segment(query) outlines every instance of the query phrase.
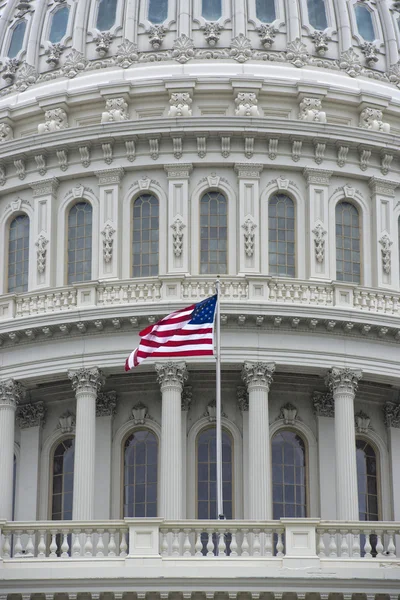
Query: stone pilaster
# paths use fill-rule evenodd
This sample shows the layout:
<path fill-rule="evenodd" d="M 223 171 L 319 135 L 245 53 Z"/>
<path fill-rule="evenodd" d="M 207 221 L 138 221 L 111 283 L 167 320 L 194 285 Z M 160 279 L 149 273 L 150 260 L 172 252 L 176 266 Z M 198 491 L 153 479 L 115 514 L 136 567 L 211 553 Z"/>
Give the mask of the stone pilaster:
<path fill-rule="evenodd" d="M 122 228 L 121 213 L 120 186 L 124 173 L 124 168 L 114 168 L 95 172 L 98 178 L 99 192 L 100 221 L 99 252 L 99 279 L 106 279 L 121 277 L 121 255 L 119 251 L 121 230 Z"/>
<path fill-rule="evenodd" d="M 263 164 L 247 163 L 237 163 L 234 167 L 238 175 L 239 191 L 239 222 L 240 226 L 239 249 L 239 273 L 260 273 L 261 257 L 261 252 L 260 237 L 262 228 L 260 226 L 260 180 L 263 168 Z"/>
<path fill-rule="evenodd" d="M 362 376 L 362 371 L 334 367 L 327 373 L 326 383 L 332 393 L 335 407 L 335 441 L 336 475 L 337 519 L 342 520 L 358 520 L 359 516 L 357 479 L 355 428 L 354 400 L 359 381 Z"/>
<path fill-rule="evenodd" d="M 0 471 L 1 475 L 0 496 L 0 519 L 12 520 L 13 511 L 13 477 L 15 426 L 15 414 L 18 403 L 23 400 L 26 394 L 24 387 L 19 383 L 12 379 L 0 381 Z"/>
<path fill-rule="evenodd" d="M 329 240 L 328 212 L 329 189 L 332 172 L 320 169 L 306 168 L 303 173 L 307 183 L 307 194 L 308 198 L 306 203 L 307 211 L 306 219 L 307 237 L 306 257 L 307 263 L 307 277 L 314 279 L 330 279 L 330 260 L 329 251 L 330 247 Z"/>
<path fill-rule="evenodd" d="M 73 515 L 73 520 L 92 520 L 94 516 L 95 477 L 96 431 L 96 402 L 97 396 L 105 381 L 103 374 L 97 367 L 91 368 L 82 368 L 75 371 L 69 371 L 68 376 L 72 383 L 73 389 L 76 395 L 76 420 L 74 478 Z"/>
<path fill-rule="evenodd" d="M 59 186 L 59 180 L 56 178 L 51 178 L 31 184 L 33 192 L 33 200 L 35 207 L 32 228 L 34 238 L 31 242 L 30 265 L 30 272 L 31 290 L 40 289 L 55 286 L 56 276 L 57 229 L 56 214 L 57 191 Z"/>
<path fill-rule="evenodd" d="M 189 179 L 193 168 L 192 164 L 183 164 L 177 164 L 165 165 L 165 169 L 168 179 L 168 234 L 168 273 L 181 274 L 187 274 L 190 272 L 189 263 L 189 245 L 190 218 L 188 196 L 189 198 Z"/>
<path fill-rule="evenodd" d="M 184 512 L 183 507 L 183 484 L 182 467 L 183 463 L 182 440 L 182 393 L 184 384 L 188 376 L 185 362 L 169 362 L 156 364 L 157 379 L 160 385 L 162 397 L 162 420 L 161 447 L 160 516 L 169 519 L 181 519 Z"/>
<path fill-rule="evenodd" d="M 328 520 L 336 520 L 336 480 L 331 475 L 336 472 L 335 454 L 334 450 L 335 446 L 335 437 L 334 404 L 333 397 L 331 392 L 322 392 L 314 391 L 312 398 L 313 408 L 317 423 L 318 433 L 318 447 L 319 489 L 321 513 L 321 518 Z"/>
<path fill-rule="evenodd" d="M 248 418 L 249 424 L 248 475 L 248 519 L 267 520 L 272 519 L 272 483 L 269 428 L 269 418 L 268 395 L 275 367 L 275 363 L 245 362 L 242 371 L 242 378 L 247 387 L 249 398 L 249 413 Z"/>
<path fill-rule="evenodd" d="M 390 472 L 392 484 L 392 492 L 393 520 L 398 521 L 400 518 L 400 471 L 398 467 L 398 458 L 400 455 L 400 403 L 386 402 L 384 409 L 384 417 L 386 426 L 388 430 L 390 466 Z M 400 541 L 400 536 L 398 536 L 396 543 Z"/>

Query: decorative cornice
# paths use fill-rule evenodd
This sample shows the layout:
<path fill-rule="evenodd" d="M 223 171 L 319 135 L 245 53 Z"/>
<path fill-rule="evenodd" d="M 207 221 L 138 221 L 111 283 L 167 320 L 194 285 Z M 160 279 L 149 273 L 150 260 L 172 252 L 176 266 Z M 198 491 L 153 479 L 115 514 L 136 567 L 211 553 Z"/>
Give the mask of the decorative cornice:
<path fill-rule="evenodd" d="M 98 181 L 99 185 L 104 185 L 119 184 L 124 176 L 125 172 L 123 168 L 118 168 L 114 169 L 110 169 L 95 171 L 94 174 L 98 177 Z"/>
<path fill-rule="evenodd" d="M 386 195 L 391 197 L 395 197 L 395 190 L 400 184 L 394 181 L 388 180 L 381 178 L 373 177 L 369 180 L 368 184 L 370 188 L 374 194 Z"/>
<path fill-rule="evenodd" d="M 192 403 L 193 397 L 192 387 L 190 386 L 185 386 L 182 391 L 181 406 L 182 411 L 187 412 L 190 408 Z"/>
<path fill-rule="evenodd" d="M 400 428 L 400 403 L 396 403 L 389 401 L 385 403 L 385 405 L 383 409 L 384 413 L 384 419 L 386 427 Z"/>
<path fill-rule="evenodd" d="M 97 394 L 101 389 L 105 382 L 104 374 L 96 367 L 92 368 L 82 368 L 75 371 L 68 371 L 68 377 L 72 383 L 72 387 L 76 394 L 84 392 Z"/>
<path fill-rule="evenodd" d="M 39 401 L 39 402 L 20 405 L 17 409 L 16 416 L 16 420 L 18 425 L 20 429 L 25 429 L 33 427 L 37 427 L 45 424 L 46 408 L 43 401 Z"/>
<path fill-rule="evenodd" d="M 164 165 L 164 169 L 167 174 L 168 179 L 188 179 L 193 170 L 193 164 L 189 163 L 178 163 L 174 164 L 168 164 Z"/>
<path fill-rule="evenodd" d="M 171 362 L 173 361 L 165 363 L 159 363 L 155 365 L 157 375 L 157 379 L 162 392 L 163 388 L 174 387 L 178 388 L 182 391 L 185 382 L 188 378 L 188 374 L 185 362 Z"/>
<path fill-rule="evenodd" d="M 7 406 L 11 407 L 15 409 L 20 402 L 25 399 L 26 395 L 26 390 L 24 386 L 20 383 L 11 378 L 4 380 L 0 381 L 0 409 Z"/>
<path fill-rule="evenodd" d="M 242 412 L 248 412 L 249 408 L 249 396 L 246 387 L 241 386 L 237 386 L 237 400 L 239 408 Z"/>
<path fill-rule="evenodd" d="M 99 392 L 97 396 L 96 403 L 96 417 L 110 416 L 114 416 L 116 414 L 117 406 L 117 391 L 110 391 L 108 392 Z"/>
<path fill-rule="evenodd" d="M 275 369 L 275 363 L 253 362 L 245 362 L 242 369 L 242 379 L 249 390 L 253 387 L 264 387 L 269 391 Z"/>
<path fill-rule="evenodd" d="M 306 168 L 302 171 L 308 185 L 311 184 L 329 185 L 330 181 L 333 171 L 324 170 L 311 168 Z"/>
<path fill-rule="evenodd" d="M 362 370 L 353 370 L 349 368 L 341 368 L 333 367 L 328 373 L 326 377 L 326 384 L 334 396 L 337 394 L 355 394 L 358 388 L 358 383 L 362 376 Z"/>
<path fill-rule="evenodd" d="M 314 414 L 317 416 L 330 417 L 334 417 L 334 400 L 331 392 L 321 392 L 315 391 L 312 396 L 313 408 Z"/>
<path fill-rule="evenodd" d="M 234 170 L 237 172 L 238 178 L 249 179 L 259 179 L 263 170 L 264 166 L 263 164 L 251 163 L 236 163 L 234 166 Z"/>
<path fill-rule="evenodd" d="M 49 179 L 38 182 L 33 183 L 29 184 L 33 191 L 33 197 L 36 197 L 48 195 L 55 195 L 60 183 L 57 178 L 49 178 Z"/>

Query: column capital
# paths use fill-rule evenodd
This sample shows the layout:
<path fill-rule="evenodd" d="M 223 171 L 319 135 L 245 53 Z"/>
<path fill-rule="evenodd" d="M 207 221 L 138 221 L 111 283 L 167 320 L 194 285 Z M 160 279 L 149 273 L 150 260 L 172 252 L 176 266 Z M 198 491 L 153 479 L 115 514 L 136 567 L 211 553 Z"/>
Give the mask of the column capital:
<path fill-rule="evenodd" d="M 108 392 L 101 392 L 97 394 L 96 405 L 96 417 L 110 416 L 114 416 L 116 412 L 117 406 L 117 395 L 116 391 L 110 391 Z"/>
<path fill-rule="evenodd" d="M 46 408 L 43 401 L 39 401 L 39 402 L 20 405 L 17 409 L 16 417 L 17 423 L 20 429 L 27 429 L 33 427 L 37 427 L 45 424 Z"/>
<path fill-rule="evenodd" d="M 354 395 L 358 388 L 358 383 L 362 376 L 362 370 L 353 370 L 347 367 L 343 368 L 333 367 L 327 374 L 326 379 L 326 384 L 329 388 L 332 394 L 338 393 L 350 393 Z"/>
<path fill-rule="evenodd" d="M 245 362 L 242 369 L 242 379 L 249 390 L 252 387 L 265 387 L 269 391 L 275 369 L 275 363 L 253 362 Z"/>
<path fill-rule="evenodd" d="M 315 391 L 312 396 L 312 400 L 313 404 L 314 414 L 318 416 L 330 417 L 334 417 L 334 400 L 331 392 L 321 392 Z"/>
<path fill-rule="evenodd" d="M 98 393 L 104 384 L 105 378 L 101 370 L 96 367 L 90 368 L 81 368 L 75 371 L 68 371 L 68 377 L 72 383 L 72 387 L 75 393 L 86 392 Z"/>
<path fill-rule="evenodd" d="M 389 401 L 385 403 L 384 409 L 384 419 L 386 427 L 400 428 L 400 404 Z"/>
<path fill-rule="evenodd" d="M 95 171 L 95 175 L 97 176 L 99 185 L 106 185 L 119 184 L 124 176 L 125 172 L 123 168 L 117 168 L 113 169 L 108 169 L 97 171 Z"/>
<path fill-rule="evenodd" d="M 181 393 L 185 382 L 188 378 L 188 374 L 185 362 L 171 362 L 173 361 L 165 363 L 157 363 L 155 367 L 157 375 L 157 379 L 162 392 L 164 388 L 170 387 L 175 388 L 179 388 Z"/>
<path fill-rule="evenodd" d="M 182 393 L 181 404 L 181 410 L 185 412 L 189 411 L 190 408 L 192 403 L 192 397 L 193 395 L 191 386 L 185 386 L 183 389 Z"/>
<path fill-rule="evenodd" d="M 395 190 L 399 185 L 399 183 L 395 181 L 389 180 L 385 178 L 371 177 L 368 184 L 373 194 L 382 195 L 393 197 L 395 196 Z"/>
<path fill-rule="evenodd" d="M 26 390 L 24 386 L 20 383 L 11 378 L 9 379 L 0 381 L 0 408 L 8 406 L 16 409 L 17 405 L 26 397 Z"/>
<path fill-rule="evenodd" d="M 249 410 L 249 399 L 248 392 L 246 388 L 242 386 L 238 386 L 237 389 L 237 400 L 239 408 L 241 412 L 248 412 Z"/>

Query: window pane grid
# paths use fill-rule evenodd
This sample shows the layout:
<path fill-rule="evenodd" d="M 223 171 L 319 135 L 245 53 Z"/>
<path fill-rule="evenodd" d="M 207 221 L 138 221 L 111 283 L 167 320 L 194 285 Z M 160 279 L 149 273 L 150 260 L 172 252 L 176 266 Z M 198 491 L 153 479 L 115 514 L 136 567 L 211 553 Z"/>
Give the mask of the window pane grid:
<path fill-rule="evenodd" d="M 52 520 L 72 520 L 73 490 L 74 464 L 74 439 L 70 438 L 65 440 L 58 445 L 54 452 L 53 465 L 52 500 Z"/>
<path fill-rule="evenodd" d="M 377 463 L 375 452 L 371 445 L 364 440 L 358 439 L 356 443 L 357 473 L 358 485 L 359 517 L 359 521 L 375 521 L 379 520 L 378 498 Z"/>
<path fill-rule="evenodd" d="M 200 433 L 197 443 L 197 499 L 198 519 L 217 519 L 217 508 L 216 459 L 216 432 L 214 428 L 210 428 Z M 222 468 L 223 490 L 223 508 L 225 517 L 231 520 L 233 511 L 233 500 L 232 493 L 233 489 L 232 472 L 232 442 L 228 432 L 222 432 Z"/>
<path fill-rule="evenodd" d="M 337 280 L 357 283 L 360 283 L 361 275 L 360 234 L 359 217 L 357 209 L 351 204 L 347 202 L 341 202 L 336 207 L 336 276 Z"/>
<path fill-rule="evenodd" d="M 133 209 L 133 262 L 132 273 L 133 277 L 138 277 L 157 276 L 159 271 L 159 202 L 157 198 L 149 194 L 143 194 L 134 201 Z"/>
<path fill-rule="evenodd" d="M 276 434 L 272 440 L 273 502 L 273 519 L 279 519 L 283 517 L 307 517 L 306 491 L 306 466 L 305 445 L 303 439 L 293 431 L 281 431 Z"/>
<path fill-rule="evenodd" d="M 147 430 L 140 430 L 131 435 L 127 440 L 125 444 L 124 455 L 124 517 L 157 517 L 157 491 L 158 469 L 158 442 L 156 436 L 151 432 Z"/>
<path fill-rule="evenodd" d="M 295 277 L 295 209 L 293 201 L 284 194 L 278 194 L 270 198 L 268 210 L 269 218 L 269 274 L 276 275 Z"/>
<path fill-rule="evenodd" d="M 91 281 L 92 251 L 92 208 L 90 204 L 86 202 L 80 202 L 71 208 L 68 218 L 68 256 L 67 269 L 68 273 L 67 277 L 68 285 L 76 282 Z"/>
<path fill-rule="evenodd" d="M 9 230 L 8 265 L 8 293 L 17 293 L 26 292 L 28 288 L 29 262 L 29 227 L 30 223 L 28 215 L 20 215 L 11 222 Z"/>
<path fill-rule="evenodd" d="M 201 274 L 227 274 L 227 202 L 225 196 L 218 192 L 208 192 L 201 198 L 200 207 L 200 270 Z"/>

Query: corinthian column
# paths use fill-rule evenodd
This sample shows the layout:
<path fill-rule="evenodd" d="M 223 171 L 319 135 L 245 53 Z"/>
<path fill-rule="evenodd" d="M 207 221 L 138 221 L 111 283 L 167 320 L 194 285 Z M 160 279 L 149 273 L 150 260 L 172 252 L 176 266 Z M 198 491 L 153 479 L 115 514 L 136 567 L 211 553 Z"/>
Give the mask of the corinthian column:
<path fill-rule="evenodd" d="M 73 520 L 92 520 L 94 516 L 95 463 L 96 403 L 97 395 L 104 383 L 104 377 L 101 371 L 95 368 L 82 368 L 76 371 L 67 372 L 76 396 L 76 423 L 75 446 L 74 475 L 73 511 Z"/>
<path fill-rule="evenodd" d="M 336 473 L 337 520 L 359 520 L 357 479 L 356 450 L 354 405 L 355 394 L 362 375 L 362 371 L 354 371 L 348 368 L 338 368 L 334 367 L 328 372 L 326 383 L 332 392 L 335 408 L 335 439 Z"/>
<path fill-rule="evenodd" d="M 0 381 L 0 472 L 1 476 L 0 495 L 0 519 L 12 520 L 13 511 L 13 479 L 14 447 L 15 413 L 17 405 L 25 396 L 26 392 L 21 384 L 12 379 Z"/>
<path fill-rule="evenodd" d="M 248 497 L 249 519 L 266 520 L 272 519 L 272 485 L 269 428 L 269 418 L 268 395 L 275 367 L 275 363 L 245 362 L 242 371 L 242 378 L 247 386 L 249 397 L 249 429 L 248 438 L 249 442 L 248 459 Z"/>
<path fill-rule="evenodd" d="M 181 399 L 184 384 L 188 376 L 185 362 L 169 362 L 162 364 L 156 364 L 156 372 L 162 395 L 161 457 L 160 516 L 171 520 L 183 518 L 183 481 L 182 428 Z"/>

